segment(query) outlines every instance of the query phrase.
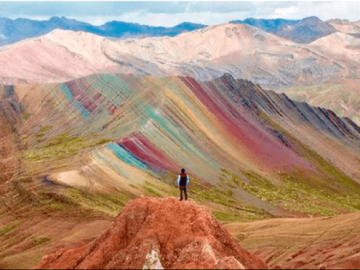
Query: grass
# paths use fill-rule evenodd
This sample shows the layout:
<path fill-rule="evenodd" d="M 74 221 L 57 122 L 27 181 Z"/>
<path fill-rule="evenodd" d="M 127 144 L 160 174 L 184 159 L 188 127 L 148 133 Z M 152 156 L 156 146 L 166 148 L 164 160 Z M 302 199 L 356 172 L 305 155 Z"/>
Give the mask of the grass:
<path fill-rule="evenodd" d="M 179 195 L 178 188 L 165 182 L 165 184 L 161 183 L 156 184 L 153 182 L 145 181 L 145 182 L 141 187 L 144 191 L 147 196 L 154 197 L 166 197 L 170 195 L 173 196 L 177 196 Z M 161 179 L 162 181 L 164 180 L 162 179 Z"/>
<path fill-rule="evenodd" d="M 52 160 L 57 159 L 62 157 L 71 156 L 78 153 L 81 150 L 94 147 L 100 145 L 107 143 L 110 140 L 104 139 L 94 140 L 89 138 L 79 137 L 71 137 L 67 132 L 58 136 L 52 138 L 45 141 L 43 145 L 31 149 L 25 152 L 25 161 L 32 162 L 40 161 L 45 160 Z M 44 133 L 40 133 L 40 135 L 37 134 L 36 136 L 38 141 L 39 136 Z"/>
<path fill-rule="evenodd" d="M 39 130 L 35 135 L 35 137 L 37 142 L 41 142 L 46 134 L 53 128 L 50 126 L 44 126 L 39 129 Z"/>
<path fill-rule="evenodd" d="M 43 207 L 49 211 L 66 211 L 70 208 L 78 205 L 74 202 L 73 202 L 68 198 L 58 194 L 54 193 L 38 193 L 37 196 L 39 200 L 40 206 Z"/>
<path fill-rule="evenodd" d="M 296 181 L 300 181 L 305 184 L 313 187 L 319 189 L 324 189 L 336 193 L 345 195 L 348 194 L 355 194 L 360 195 L 360 185 L 353 180 L 335 167 L 314 151 L 307 146 L 302 143 L 294 137 L 274 121 L 268 116 L 263 113 L 261 113 L 258 115 L 270 125 L 270 126 L 283 133 L 286 138 L 290 140 L 292 144 L 293 144 L 298 155 L 303 157 L 307 160 L 317 168 L 317 172 L 314 171 L 310 174 L 301 173 L 304 175 L 298 173 L 292 174 L 296 177 Z M 285 177 L 290 178 L 294 178 L 290 174 L 286 174 Z"/>
<path fill-rule="evenodd" d="M 31 176 L 21 176 L 17 179 L 21 182 L 24 183 L 32 182 L 33 181 Z"/>
<path fill-rule="evenodd" d="M 215 217 L 217 219 L 220 221 L 225 222 L 239 222 L 241 219 L 237 216 L 231 214 L 227 212 L 221 211 L 213 211 L 212 213 Z"/>
<path fill-rule="evenodd" d="M 103 212 L 112 216 L 116 216 L 122 208 L 126 205 L 129 200 L 134 198 L 133 194 L 123 192 L 117 195 L 109 194 L 92 194 L 79 190 L 73 188 L 69 188 L 66 192 L 65 196 L 83 207 Z"/>
<path fill-rule="evenodd" d="M 0 236 L 4 236 L 6 235 L 13 229 L 19 225 L 19 221 L 15 221 L 1 228 L 0 229 Z"/>
<path fill-rule="evenodd" d="M 252 206 L 245 204 L 235 197 L 232 191 L 228 188 L 223 188 L 212 186 L 208 184 L 202 183 L 196 179 L 192 178 L 192 184 L 190 196 L 193 199 L 198 202 L 209 202 L 217 204 L 215 208 L 219 209 L 212 212 L 218 220 L 223 222 L 230 221 L 230 217 L 237 221 L 241 221 L 244 222 L 258 220 L 271 217 L 271 215 L 262 210 L 256 208 Z M 227 220 L 225 217 L 227 213 Z M 237 187 L 234 185 L 235 188 L 239 188 Z"/>
<path fill-rule="evenodd" d="M 346 212 L 350 212 L 359 210 L 360 202 L 360 186 L 353 180 L 324 159 L 314 151 L 295 138 L 279 125 L 271 118 L 263 113 L 258 114 L 268 125 L 282 133 L 292 144 L 297 154 L 307 160 L 316 167 L 316 170 L 307 170 L 299 168 L 294 168 L 289 172 L 284 171 L 276 174 L 279 185 L 275 185 L 260 175 L 250 171 L 242 171 L 241 173 L 250 181 L 249 183 L 243 180 L 234 173 L 229 173 L 224 169 L 222 174 L 223 182 L 230 188 L 236 186 L 244 190 L 273 205 L 292 211 L 318 216 L 331 216 Z"/>
<path fill-rule="evenodd" d="M 23 112 L 21 115 L 22 119 L 24 120 L 28 120 L 31 115 L 32 114 L 30 114 L 27 112 Z"/>
<path fill-rule="evenodd" d="M 235 197 L 232 191 L 227 187 L 223 188 L 217 187 L 205 182 L 200 181 L 192 176 L 187 192 L 189 200 L 193 200 L 199 204 L 204 205 L 212 211 L 218 221 L 223 222 L 227 222 L 231 220 L 245 222 L 263 219 L 271 217 L 271 215 L 262 210 L 260 210 L 252 206 L 245 204 Z M 164 183 L 164 187 L 148 182 L 146 182 L 148 195 L 155 196 L 167 196 L 171 195 L 177 197 L 179 196 L 179 192 L 178 188 L 174 183 L 174 173 L 169 171 L 162 174 L 160 180 Z M 232 188 L 238 188 L 234 183 Z"/>
<path fill-rule="evenodd" d="M 303 180 L 304 176 L 299 172 L 294 172 L 287 174 L 282 174 L 279 176 L 282 180 L 280 185 L 276 186 L 268 181 L 263 177 L 252 172 L 242 172 L 250 182 L 249 184 L 234 174 L 227 173 L 227 181 L 231 181 L 240 188 L 271 204 L 291 211 L 303 213 L 316 216 L 331 216 L 346 212 L 359 210 L 360 202 L 360 195 L 341 195 L 327 190 L 314 188 L 308 185 L 303 183 L 299 179 Z"/>
<path fill-rule="evenodd" d="M 163 197 L 162 194 L 153 189 L 149 187 L 143 186 L 143 188 L 147 196 L 154 197 Z"/>
<path fill-rule="evenodd" d="M 50 241 L 51 239 L 48 237 L 42 237 L 40 238 L 33 238 L 29 241 L 35 246 L 37 246 L 45 243 Z"/>

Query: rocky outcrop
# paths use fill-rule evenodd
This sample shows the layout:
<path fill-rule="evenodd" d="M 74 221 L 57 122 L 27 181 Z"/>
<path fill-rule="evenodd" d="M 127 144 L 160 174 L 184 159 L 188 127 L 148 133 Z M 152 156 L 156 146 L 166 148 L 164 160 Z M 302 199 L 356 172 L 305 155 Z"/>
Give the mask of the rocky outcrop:
<path fill-rule="evenodd" d="M 222 269 L 267 268 L 264 263 L 238 245 L 231 237 L 229 233 L 223 228 L 207 210 L 190 202 L 179 202 L 176 198 L 161 199 L 139 198 L 129 203 L 124 210 L 115 220 L 111 228 L 88 245 L 75 249 L 62 249 L 43 257 L 38 269 L 60 268 L 75 269 L 116 269 L 123 268 L 128 269 L 132 268 L 141 269 L 167 268 L 178 269 L 189 268 Z"/>
<path fill-rule="evenodd" d="M 285 93 L 279 94 L 272 91 L 265 91 L 258 85 L 246 80 L 236 80 L 229 74 L 224 74 L 221 78 L 214 80 L 218 85 L 223 84 L 222 91 L 237 104 L 245 109 L 258 115 L 264 113 L 268 115 L 274 120 L 274 117 L 289 118 L 289 120 L 311 126 L 324 134 L 341 140 L 348 139 L 355 141 L 360 141 L 360 129 L 351 119 L 347 118 L 338 117 L 333 111 L 318 107 L 313 107 L 304 102 L 300 102 L 289 99 Z"/>

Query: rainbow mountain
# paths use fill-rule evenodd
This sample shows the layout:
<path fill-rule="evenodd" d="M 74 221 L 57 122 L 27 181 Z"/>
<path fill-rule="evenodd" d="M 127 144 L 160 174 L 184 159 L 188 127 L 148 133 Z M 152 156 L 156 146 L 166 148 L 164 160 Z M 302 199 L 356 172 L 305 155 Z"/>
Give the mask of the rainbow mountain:
<path fill-rule="evenodd" d="M 200 201 L 213 201 L 226 208 L 237 209 L 234 216 L 250 218 L 277 216 L 286 217 L 335 214 L 356 211 L 358 207 L 360 190 L 359 165 L 360 129 L 350 118 L 340 118 L 332 111 L 289 99 L 286 95 L 264 90 L 258 85 L 245 80 L 237 80 L 228 74 L 210 81 L 200 82 L 191 77 L 157 77 L 138 75 L 100 74 L 58 84 L 1 86 L 2 118 L 10 122 L 11 134 L 16 134 L 14 141 L 16 148 L 13 160 L 17 165 L 14 174 L 19 179 L 29 179 L 21 184 L 35 196 L 49 189 L 66 196 L 66 189 L 71 187 L 90 193 L 114 193 L 124 191 L 137 197 L 147 191 L 158 196 L 176 195 L 177 191 L 173 188 L 178 170 L 184 166 L 191 177 L 193 185 L 193 196 Z"/>

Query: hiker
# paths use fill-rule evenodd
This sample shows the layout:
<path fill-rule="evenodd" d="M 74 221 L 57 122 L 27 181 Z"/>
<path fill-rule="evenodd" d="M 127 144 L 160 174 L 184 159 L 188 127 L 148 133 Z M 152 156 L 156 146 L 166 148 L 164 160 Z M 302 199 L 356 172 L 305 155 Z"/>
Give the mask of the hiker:
<path fill-rule="evenodd" d="M 177 182 L 178 185 L 180 190 L 180 196 L 179 201 L 182 201 L 183 199 L 183 191 L 185 195 L 185 201 L 187 201 L 187 193 L 186 189 L 189 183 L 189 176 L 185 173 L 185 169 L 183 167 L 181 170 L 181 173 L 178 175 Z"/>

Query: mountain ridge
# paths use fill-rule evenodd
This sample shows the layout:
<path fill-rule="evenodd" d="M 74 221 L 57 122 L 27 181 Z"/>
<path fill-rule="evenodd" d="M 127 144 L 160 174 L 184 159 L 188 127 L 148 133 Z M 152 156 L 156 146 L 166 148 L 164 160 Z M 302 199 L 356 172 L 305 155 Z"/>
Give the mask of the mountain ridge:
<path fill-rule="evenodd" d="M 64 17 L 53 17 L 48 20 L 40 21 L 20 18 L 13 20 L 5 18 L 0 18 L 0 46 L 11 44 L 24 39 L 35 37 L 47 34 L 55 29 L 59 29 L 77 31 L 83 31 L 106 37 L 117 38 L 147 36 L 175 36 L 180 33 L 205 27 L 206 25 L 184 22 L 173 27 L 157 27 L 125 22 L 115 21 L 108 22 L 100 26 L 95 26 L 91 24 Z"/>
<path fill-rule="evenodd" d="M 84 35 L 104 44 L 95 44 L 102 49 L 92 57 L 102 58 L 118 72 L 136 72 L 152 75 L 188 75 L 204 81 L 220 76 L 224 73 L 228 72 L 237 77 L 250 80 L 270 89 L 280 89 L 289 85 L 318 83 L 331 81 L 348 73 L 346 62 L 353 60 L 349 58 L 339 59 L 336 63 L 330 58 L 317 52 L 311 45 L 300 45 L 257 28 L 242 24 L 223 24 L 181 34 L 174 37 L 149 37 L 138 39 L 112 40 L 83 32 L 65 32 L 65 30 L 56 30 L 43 37 L 44 43 L 49 37 L 59 40 L 59 47 L 49 47 L 49 45 L 39 43 L 39 62 L 42 57 L 40 50 L 61 57 L 74 58 L 74 54 L 65 55 L 66 44 L 77 44 L 90 50 L 93 42 L 81 43 Z M 25 41 L 23 49 L 18 52 L 7 52 L 16 48 L 17 44 L 1 49 L 0 60 L 4 66 L 10 66 L 3 71 L 0 77 L 8 78 L 12 76 L 17 77 L 21 74 L 26 74 L 23 79 L 33 83 L 37 82 L 36 76 L 40 77 L 43 84 L 45 76 L 42 80 L 41 74 L 50 71 L 44 70 L 36 71 L 38 65 L 42 70 L 46 65 L 48 70 L 54 70 L 54 65 L 65 65 L 60 62 L 54 64 L 51 59 L 46 59 L 49 63 L 39 64 L 35 61 L 27 65 L 33 65 L 33 73 L 29 69 L 13 71 L 14 67 L 20 67 L 29 60 L 24 50 L 38 50 L 32 43 L 28 49 Z M 64 78 L 60 75 L 58 80 L 47 82 L 59 82 L 95 73 L 90 64 L 87 72 L 86 67 L 88 63 L 81 63 L 75 57 L 74 65 L 84 65 L 84 69 L 79 68 L 69 76 Z M 73 40 L 66 40 L 64 33 L 73 36 Z M 58 72 L 62 74 L 67 71 L 65 66 Z M 11 81 L 7 82 L 3 78 L 3 83 L 13 84 Z M 75 53 L 81 54 L 80 47 Z M 58 76 L 55 71 L 53 75 L 49 78 Z M 194 40 L 191 44 L 186 39 Z M 16 53 L 16 58 L 9 56 Z M 60 33 L 58 37 L 53 33 Z"/>
<path fill-rule="evenodd" d="M 153 26 L 143 25 L 136 23 L 131 23 L 120 21 L 110 21 L 98 26 L 94 25 L 74 19 L 69 19 L 63 16 L 61 17 L 54 16 L 47 20 L 40 21 L 23 18 L 12 19 L 4 18 L 0 18 L 0 46 L 14 43 L 24 39 L 44 35 L 56 29 L 79 31 L 83 31 L 110 38 L 146 37 L 151 36 L 175 36 L 181 33 L 209 27 L 206 25 L 189 22 L 183 22 L 173 27 Z M 337 31 L 359 35 L 359 27 L 358 22 L 350 22 L 346 20 L 334 19 L 323 21 L 314 16 L 298 20 L 280 19 L 282 18 L 272 19 L 263 19 L 247 18 L 243 20 L 233 20 L 228 23 L 242 23 L 254 26 L 269 32 L 296 42 L 305 43 L 309 43 L 321 37 Z M 350 28 L 344 31 L 344 27 Z M 344 26 L 344 24 L 349 25 L 353 26 Z"/>
<path fill-rule="evenodd" d="M 295 42 L 300 43 L 310 43 L 320 38 L 336 32 L 336 29 L 329 23 L 321 20 L 315 16 L 310 16 L 312 17 L 307 17 L 301 20 L 295 20 L 273 19 L 256 19 L 252 18 L 241 21 L 242 20 L 230 21 L 236 23 L 244 23 L 258 27 L 266 31 L 274 34 L 281 37 L 286 38 Z"/>

